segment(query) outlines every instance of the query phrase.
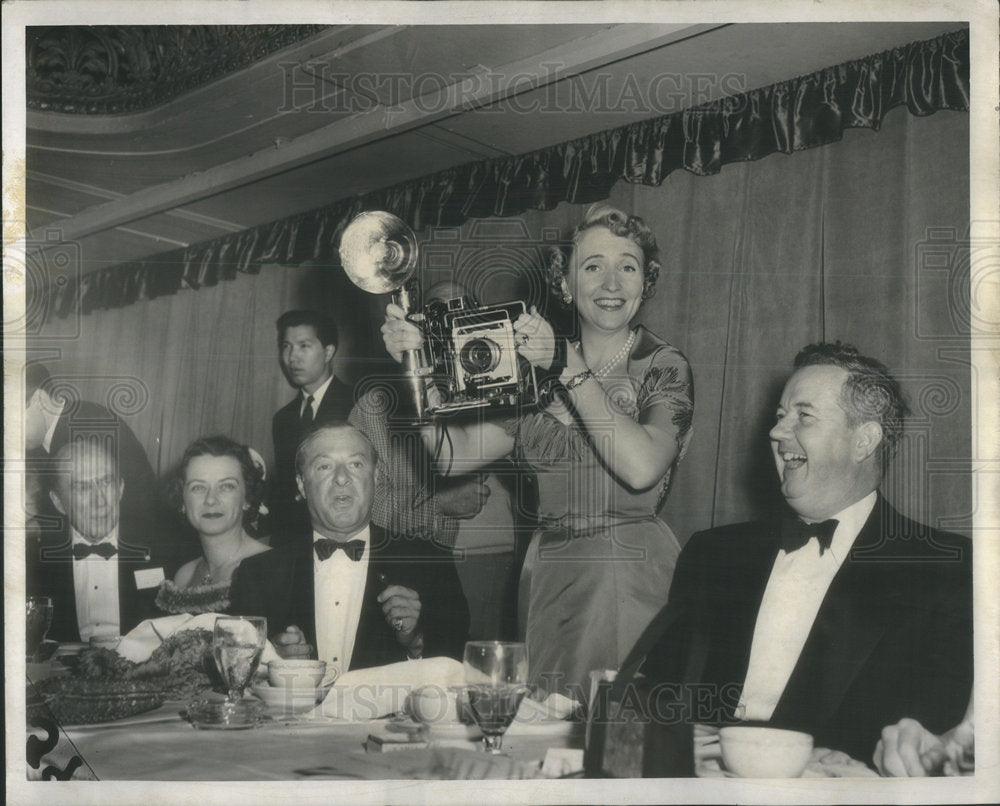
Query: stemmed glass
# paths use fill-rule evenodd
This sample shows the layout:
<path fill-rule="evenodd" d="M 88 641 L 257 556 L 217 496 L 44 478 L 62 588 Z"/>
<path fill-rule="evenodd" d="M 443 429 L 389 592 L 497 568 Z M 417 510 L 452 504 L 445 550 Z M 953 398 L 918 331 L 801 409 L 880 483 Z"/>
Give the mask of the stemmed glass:
<path fill-rule="evenodd" d="M 213 643 L 213 652 L 217 667 L 228 690 L 226 702 L 230 707 L 239 703 L 259 664 L 266 640 L 267 624 L 265 617 L 253 617 L 221 616 L 215 620 Z"/>
<path fill-rule="evenodd" d="M 45 596 L 29 596 L 26 601 L 26 623 L 25 644 L 27 652 L 27 661 L 31 662 L 37 659 L 39 651 L 52 624 L 54 610 L 52 598 Z"/>
<path fill-rule="evenodd" d="M 465 644 L 464 666 L 468 703 L 475 719 L 483 734 L 483 742 L 486 752 L 499 753 L 503 736 L 516 714 L 523 698 L 528 692 L 528 666 L 527 649 L 525 643 L 487 641 L 478 641 Z"/>

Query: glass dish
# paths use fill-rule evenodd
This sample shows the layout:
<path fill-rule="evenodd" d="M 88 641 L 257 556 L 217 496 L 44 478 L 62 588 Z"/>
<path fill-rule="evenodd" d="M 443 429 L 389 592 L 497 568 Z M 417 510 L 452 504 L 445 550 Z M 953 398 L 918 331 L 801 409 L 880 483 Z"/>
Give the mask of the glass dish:
<path fill-rule="evenodd" d="M 249 729 L 257 726 L 263 720 L 264 704 L 256 699 L 243 699 L 236 702 L 230 702 L 223 700 L 200 700 L 190 703 L 187 709 L 187 716 L 193 726 L 200 729 L 229 730 Z"/>

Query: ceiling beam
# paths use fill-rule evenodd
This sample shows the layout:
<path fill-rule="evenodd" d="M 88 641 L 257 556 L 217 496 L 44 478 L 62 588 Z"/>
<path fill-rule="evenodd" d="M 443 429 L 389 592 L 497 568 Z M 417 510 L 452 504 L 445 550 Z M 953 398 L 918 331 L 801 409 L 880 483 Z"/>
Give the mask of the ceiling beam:
<path fill-rule="evenodd" d="M 377 106 L 267 149 L 176 180 L 153 186 L 83 211 L 59 223 L 62 241 L 71 241 L 207 198 L 387 137 L 514 96 L 563 79 L 724 26 L 714 25 L 671 25 L 623 24 L 602 27 L 597 33 L 561 45 L 529 58 L 497 66 L 484 66 L 468 78 L 390 107 Z M 46 243 L 40 232 L 32 232 L 27 243 Z"/>

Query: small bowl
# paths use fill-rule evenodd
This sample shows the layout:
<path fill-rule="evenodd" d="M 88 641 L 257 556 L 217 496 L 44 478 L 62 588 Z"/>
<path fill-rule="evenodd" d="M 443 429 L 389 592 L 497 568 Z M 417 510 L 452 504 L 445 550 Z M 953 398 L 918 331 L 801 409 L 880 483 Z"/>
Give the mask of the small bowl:
<path fill-rule="evenodd" d="M 321 685 L 326 672 L 326 662 L 315 660 L 299 660 L 285 659 L 268 663 L 268 683 L 275 688 L 291 688 L 296 691 L 313 692 Z"/>
<path fill-rule="evenodd" d="M 457 723 L 459 718 L 458 691 L 432 684 L 416 688 L 407 696 L 406 707 L 407 711 L 415 720 L 424 724 Z"/>
<path fill-rule="evenodd" d="M 813 737 L 807 733 L 766 727 L 732 726 L 722 728 L 719 734 L 722 757 L 726 770 L 740 777 L 751 778 L 795 778 L 802 775 L 810 758 L 813 747 Z"/>

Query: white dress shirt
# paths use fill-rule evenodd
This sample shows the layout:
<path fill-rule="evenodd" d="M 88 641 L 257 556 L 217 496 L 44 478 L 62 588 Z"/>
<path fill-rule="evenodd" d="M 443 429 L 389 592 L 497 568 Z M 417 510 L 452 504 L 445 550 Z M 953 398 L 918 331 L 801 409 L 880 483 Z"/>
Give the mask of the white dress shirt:
<path fill-rule="evenodd" d="M 310 393 L 313 398 L 312 409 L 313 421 L 315 419 L 322 401 L 333 379 L 333 374 L 314 392 Z M 306 402 L 310 394 L 302 389 L 302 402 L 300 406 L 300 420 L 305 411 Z"/>
<path fill-rule="evenodd" d="M 366 526 L 361 532 L 351 538 L 363 540 L 366 547 L 361 558 L 354 562 L 343 549 L 335 551 L 327 560 L 320 561 L 313 550 L 314 582 L 314 600 L 318 659 L 327 662 L 327 677 L 338 676 L 349 670 L 364 598 L 370 555 L 370 527 Z M 313 541 L 325 538 L 321 533 L 313 532 Z"/>
<path fill-rule="evenodd" d="M 91 637 L 119 636 L 120 632 L 118 553 L 106 559 L 95 553 L 88 557 L 73 561 L 73 573 L 77 619 L 81 640 L 88 643 Z M 117 525 L 109 535 L 97 543 L 109 543 L 118 548 L 118 530 Z M 95 545 L 71 528 L 72 544 Z"/>
<path fill-rule="evenodd" d="M 872 493 L 833 516 L 838 522 L 830 548 L 821 555 L 818 541 L 814 536 L 802 547 L 790 553 L 779 549 L 760 605 L 754 631 L 748 668 L 741 699 L 736 711 L 737 718 L 753 721 L 769 720 L 789 680 L 831 583 L 874 507 L 877 499 L 876 492 Z"/>

